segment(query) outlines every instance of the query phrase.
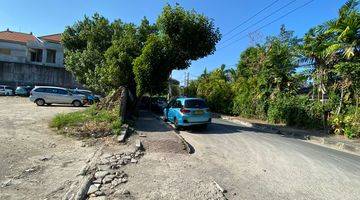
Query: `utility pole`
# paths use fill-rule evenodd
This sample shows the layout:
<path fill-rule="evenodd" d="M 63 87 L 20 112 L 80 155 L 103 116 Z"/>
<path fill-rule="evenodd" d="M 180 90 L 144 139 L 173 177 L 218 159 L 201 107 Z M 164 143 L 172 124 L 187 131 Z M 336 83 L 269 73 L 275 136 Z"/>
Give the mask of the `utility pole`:
<path fill-rule="evenodd" d="M 184 84 L 186 88 L 187 87 L 189 86 L 189 72 L 185 72 Z"/>
<path fill-rule="evenodd" d="M 189 85 L 189 80 L 190 78 L 189 77 L 190 75 L 188 71 L 187 75 L 186 84 L 187 88 Z"/>

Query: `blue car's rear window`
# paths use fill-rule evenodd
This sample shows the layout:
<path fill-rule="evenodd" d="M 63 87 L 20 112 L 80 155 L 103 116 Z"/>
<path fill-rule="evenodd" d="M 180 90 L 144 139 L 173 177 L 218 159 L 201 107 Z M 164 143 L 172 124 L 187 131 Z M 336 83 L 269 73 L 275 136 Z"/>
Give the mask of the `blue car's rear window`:
<path fill-rule="evenodd" d="M 190 100 L 186 100 L 185 103 L 185 107 L 188 108 L 207 108 L 207 106 L 203 100 L 197 99 L 192 99 Z"/>

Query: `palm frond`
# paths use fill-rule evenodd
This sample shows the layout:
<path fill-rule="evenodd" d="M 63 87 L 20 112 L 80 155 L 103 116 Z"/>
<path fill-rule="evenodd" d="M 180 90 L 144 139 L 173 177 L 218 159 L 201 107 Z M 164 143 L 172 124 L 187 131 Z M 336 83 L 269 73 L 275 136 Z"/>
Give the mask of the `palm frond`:
<path fill-rule="evenodd" d="M 352 58 L 355 54 L 354 51 L 355 50 L 352 46 L 348 46 L 348 47 L 344 49 L 344 56 L 348 59 Z"/>
<path fill-rule="evenodd" d="M 327 49 L 326 47 L 325 54 L 328 56 L 332 55 L 336 53 L 341 49 L 342 45 L 338 43 L 337 43 L 330 45 Z"/>

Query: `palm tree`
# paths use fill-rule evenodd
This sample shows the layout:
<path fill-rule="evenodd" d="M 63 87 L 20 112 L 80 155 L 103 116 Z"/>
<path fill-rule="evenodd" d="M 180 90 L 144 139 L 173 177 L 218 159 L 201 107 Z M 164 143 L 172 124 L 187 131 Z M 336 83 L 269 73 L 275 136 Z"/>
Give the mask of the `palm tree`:
<path fill-rule="evenodd" d="M 350 59 L 355 56 L 359 56 L 360 46 L 360 13 L 357 7 L 360 3 L 356 0 L 349 0 L 344 6 L 340 8 L 339 13 L 339 17 L 338 19 L 327 22 L 328 29 L 326 32 L 335 36 L 335 39 L 331 45 L 327 48 L 326 52 L 329 54 L 336 54 L 341 53 L 345 59 Z"/>
<path fill-rule="evenodd" d="M 333 35 L 334 39 L 331 45 L 326 49 L 327 55 L 337 58 L 337 64 L 334 70 L 340 75 L 341 79 L 339 84 L 341 93 L 340 98 L 337 114 L 340 114 L 342 106 L 344 95 L 344 90 L 348 89 L 352 84 L 356 85 L 354 89 L 356 98 L 358 103 L 359 85 L 354 83 L 358 80 L 359 67 L 354 66 L 354 62 L 359 64 L 360 38 L 360 13 L 357 7 L 360 3 L 356 0 L 349 0 L 345 5 L 340 8 L 339 12 L 339 16 L 336 20 L 332 20 L 327 23 L 328 29 L 326 33 Z"/>
<path fill-rule="evenodd" d="M 324 25 L 319 25 L 309 30 L 309 32 L 305 34 L 304 39 L 304 43 L 302 48 L 304 56 L 303 62 L 304 61 L 308 63 L 312 63 L 315 69 L 315 77 L 313 77 L 314 81 L 318 88 L 318 99 L 320 99 L 320 91 L 322 95 L 322 102 L 324 102 L 324 97 L 326 93 L 326 82 L 328 78 L 328 74 L 333 66 L 334 61 L 333 57 L 326 52 L 332 40 L 332 34 L 328 33 L 328 26 Z"/>

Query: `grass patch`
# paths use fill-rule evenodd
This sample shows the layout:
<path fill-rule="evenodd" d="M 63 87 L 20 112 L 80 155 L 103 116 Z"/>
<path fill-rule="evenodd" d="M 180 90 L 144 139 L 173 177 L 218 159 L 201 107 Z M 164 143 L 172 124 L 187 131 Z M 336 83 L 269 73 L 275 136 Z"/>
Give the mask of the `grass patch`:
<path fill-rule="evenodd" d="M 97 135 L 101 134 L 103 131 L 105 135 L 111 132 L 111 134 L 116 134 L 120 133 L 121 125 L 119 118 L 119 107 L 115 107 L 114 109 L 110 110 L 97 110 L 96 106 L 92 106 L 82 111 L 78 111 L 69 113 L 62 113 L 55 116 L 50 123 L 50 127 L 56 128 L 62 132 L 74 132 L 74 134 L 88 136 L 94 135 L 94 133 Z M 70 135 L 74 135 L 73 134 L 69 133 Z"/>

